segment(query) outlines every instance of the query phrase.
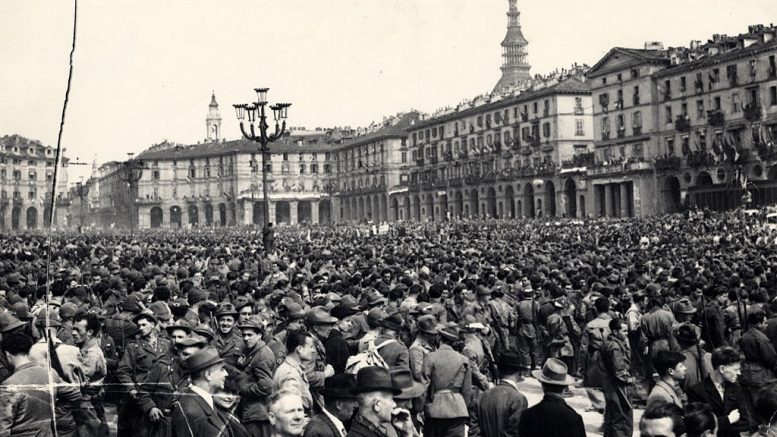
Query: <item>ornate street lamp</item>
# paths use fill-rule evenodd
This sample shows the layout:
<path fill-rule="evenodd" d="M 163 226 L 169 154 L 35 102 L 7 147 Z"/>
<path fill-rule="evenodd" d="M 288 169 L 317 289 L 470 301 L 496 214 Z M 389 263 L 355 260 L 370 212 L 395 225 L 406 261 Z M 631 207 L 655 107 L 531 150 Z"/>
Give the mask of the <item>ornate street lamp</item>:
<path fill-rule="evenodd" d="M 130 229 L 131 233 L 134 232 L 134 224 L 136 216 L 136 194 L 135 189 L 139 180 L 141 179 L 143 170 L 145 168 L 144 163 L 142 160 L 133 159 L 133 153 L 128 153 L 128 161 L 123 162 L 120 170 L 119 177 L 122 181 L 126 183 L 129 189 L 130 225 Z"/>
<path fill-rule="evenodd" d="M 89 186 L 83 183 L 83 181 L 78 181 L 76 188 L 76 193 L 80 200 L 79 217 L 80 226 L 83 227 L 84 225 L 84 203 L 85 199 L 88 195 L 89 191 Z"/>
<path fill-rule="evenodd" d="M 264 227 L 269 224 L 268 176 L 267 171 L 267 156 L 269 152 L 268 144 L 282 137 L 286 131 L 286 121 L 288 108 L 291 103 L 279 103 L 269 107 L 273 112 L 273 116 L 275 123 L 275 132 L 268 134 L 269 125 L 266 120 L 265 108 L 268 104 L 267 97 L 268 88 L 256 88 L 257 102 L 249 104 L 234 104 L 237 118 L 240 123 L 241 132 L 245 138 L 260 145 L 259 150 L 262 160 L 262 185 L 264 207 L 263 211 Z M 250 131 L 246 131 L 244 123 L 246 117 Z"/>

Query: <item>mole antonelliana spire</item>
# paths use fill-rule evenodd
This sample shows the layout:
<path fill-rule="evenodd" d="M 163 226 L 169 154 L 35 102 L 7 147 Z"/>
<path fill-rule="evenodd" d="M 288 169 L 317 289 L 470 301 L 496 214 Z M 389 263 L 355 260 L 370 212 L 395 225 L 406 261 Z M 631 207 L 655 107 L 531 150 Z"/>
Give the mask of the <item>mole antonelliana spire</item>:
<path fill-rule="evenodd" d="M 508 0 L 509 4 L 507 33 L 501 44 L 502 50 L 503 63 L 501 67 L 502 75 L 499 81 L 494 88 L 494 92 L 502 92 L 515 87 L 519 87 L 527 83 L 531 77 L 529 72 L 530 66 L 527 61 L 527 50 L 528 42 L 522 34 L 520 22 L 520 13 L 517 7 L 517 0 Z"/>

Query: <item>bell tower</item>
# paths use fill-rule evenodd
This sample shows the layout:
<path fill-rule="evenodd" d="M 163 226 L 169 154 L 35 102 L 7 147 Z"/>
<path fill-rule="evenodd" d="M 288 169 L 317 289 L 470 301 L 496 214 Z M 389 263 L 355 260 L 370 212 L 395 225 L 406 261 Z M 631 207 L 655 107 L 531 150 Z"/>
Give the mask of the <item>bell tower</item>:
<path fill-rule="evenodd" d="M 509 5 L 509 9 L 507 13 L 508 18 L 507 33 L 501 44 L 503 62 L 501 67 L 502 75 L 499 81 L 494 88 L 494 92 L 503 92 L 509 90 L 514 87 L 519 87 L 528 83 L 531 78 L 530 72 L 530 66 L 527 61 L 527 50 L 528 42 L 522 34 L 520 22 L 520 13 L 517 7 L 517 0 L 508 0 Z"/>
<path fill-rule="evenodd" d="M 208 115 L 206 119 L 206 141 L 219 141 L 221 134 L 221 119 L 220 112 L 218 108 L 218 104 L 215 97 L 215 93 L 212 93 L 212 99 L 209 105 Z"/>

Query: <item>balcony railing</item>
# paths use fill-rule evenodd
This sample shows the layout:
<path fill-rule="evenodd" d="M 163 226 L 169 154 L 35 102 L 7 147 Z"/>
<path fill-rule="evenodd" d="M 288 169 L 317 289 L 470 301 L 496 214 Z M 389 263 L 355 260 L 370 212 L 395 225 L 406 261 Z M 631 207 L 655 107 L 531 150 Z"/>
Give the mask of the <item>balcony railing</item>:
<path fill-rule="evenodd" d="M 661 157 L 656 157 L 654 164 L 656 171 L 660 171 L 673 170 L 680 169 L 682 165 L 682 158 L 673 156 L 665 156 Z"/>
<path fill-rule="evenodd" d="M 677 131 L 685 133 L 690 131 L 691 126 L 690 125 L 690 117 L 686 114 L 678 114 L 675 120 L 674 124 Z"/>
<path fill-rule="evenodd" d="M 573 168 L 594 166 L 596 161 L 594 152 L 587 152 L 575 155 L 569 160 L 563 161 L 561 167 L 564 168 Z"/>
<path fill-rule="evenodd" d="M 460 177 L 456 177 L 454 178 L 450 178 L 448 181 L 449 186 L 452 187 L 458 187 L 462 185 L 462 178 Z"/>
<path fill-rule="evenodd" d="M 771 66 L 768 70 L 768 77 L 769 79 L 773 79 L 777 78 L 777 67 L 773 66 Z"/>
<path fill-rule="evenodd" d="M 417 158 L 416 161 L 416 165 L 420 167 L 420 166 L 424 166 L 424 158 Z"/>
<path fill-rule="evenodd" d="M 694 84 L 695 91 L 697 94 L 701 94 L 702 93 L 704 89 L 703 82 L 701 81 L 695 81 Z"/>
<path fill-rule="evenodd" d="M 22 205 L 23 203 L 23 198 L 21 197 L 14 197 L 13 200 L 13 205 Z"/>
<path fill-rule="evenodd" d="M 725 114 L 721 110 L 717 109 L 718 110 L 713 110 L 707 111 L 709 125 L 716 127 L 723 127 L 725 120 Z"/>
<path fill-rule="evenodd" d="M 642 127 L 641 125 L 639 126 L 633 126 L 632 131 L 633 129 L 633 135 L 641 135 L 642 133 Z"/>
<path fill-rule="evenodd" d="M 435 155 L 429 157 L 429 163 L 431 164 L 435 164 L 439 161 L 438 160 L 437 156 L 433 156 Z"/>
<path fill-rule="evenodd" d="M 608 131 L 603 131 L 602 134 L 602 140 L 609 140 L 610 138 L 610 132 Z"/>
<path fill-rule="evenodd" d="M 750 103 L 744 106 L 744 115 L 747 120 L 752 122 L 760 120 L 762 116 L 762 110 L 761 106 L 757 103 Z"/>
<path fill-rule="evenodd" d="M 617 137 L 620 138 L 624 138 L 625 136 L 625 126 L 619 126 L 617 130 Z"/>

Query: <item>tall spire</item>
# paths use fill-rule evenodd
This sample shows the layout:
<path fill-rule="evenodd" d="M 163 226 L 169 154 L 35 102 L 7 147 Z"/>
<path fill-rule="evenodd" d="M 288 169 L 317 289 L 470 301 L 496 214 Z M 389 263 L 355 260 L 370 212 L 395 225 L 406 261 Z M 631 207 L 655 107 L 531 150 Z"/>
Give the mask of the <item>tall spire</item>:
<path fill-rule="evenodd" d="M 501 44 L 502 50 L 503 63 L 501 69 L 502 75 L 499 81 L 495 87 L 493 92 L 502 92 L 527 83 L 531 77 L 529 72 L 530 66 L 527 61 L 527 50 L 528 42 L 522 34 L 520 22 L 520 13 L 517 7 L 517 0 L 508 0 L 509 5 L 509 9 L 507 13 L 508 18 L 507 33 Z"/>
<path fill-rule="evenodd" d="M 209 107 L 208 115 L 206 119 L 206 141 L 219 141 L 221 136 L 221 118 L 217 101 L 216 103 L 215 92 L 212 92 L 212 98 Z"/>

